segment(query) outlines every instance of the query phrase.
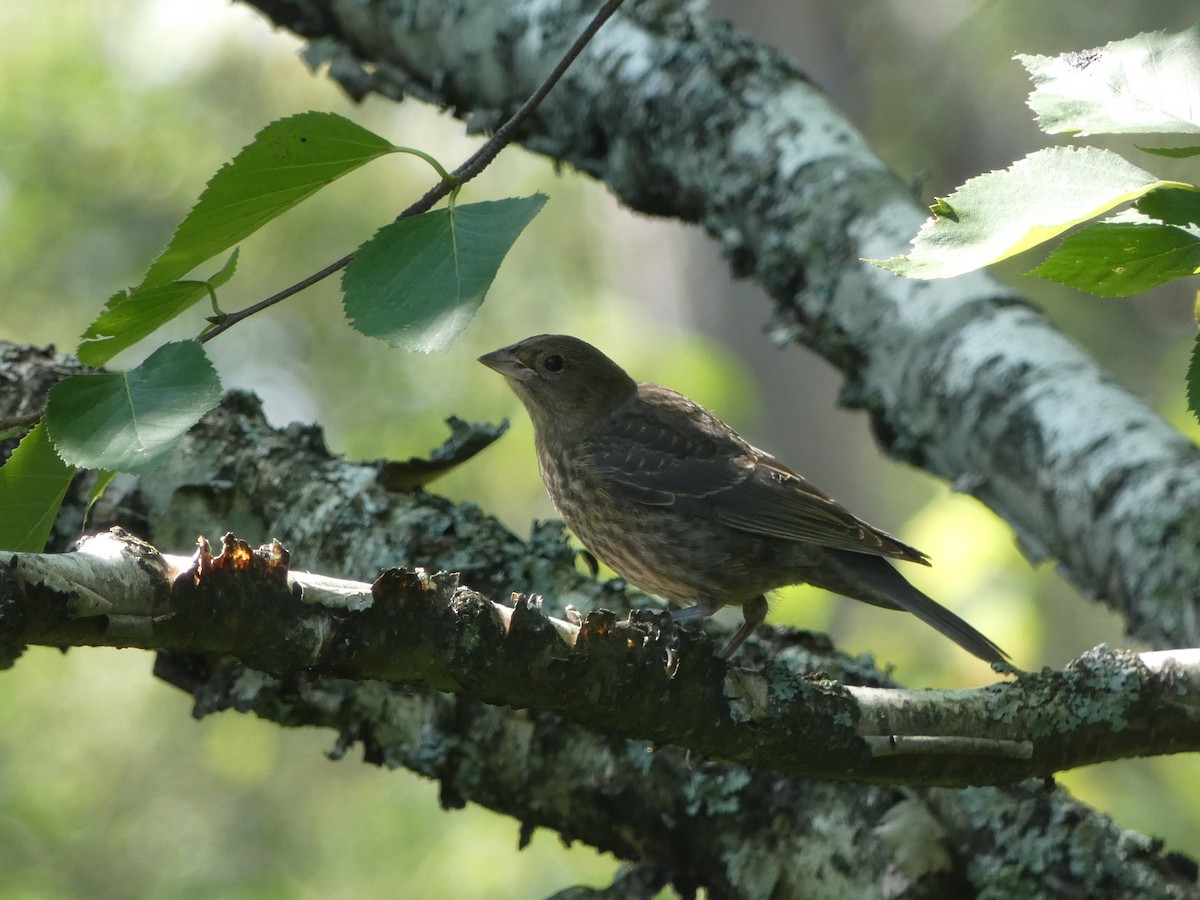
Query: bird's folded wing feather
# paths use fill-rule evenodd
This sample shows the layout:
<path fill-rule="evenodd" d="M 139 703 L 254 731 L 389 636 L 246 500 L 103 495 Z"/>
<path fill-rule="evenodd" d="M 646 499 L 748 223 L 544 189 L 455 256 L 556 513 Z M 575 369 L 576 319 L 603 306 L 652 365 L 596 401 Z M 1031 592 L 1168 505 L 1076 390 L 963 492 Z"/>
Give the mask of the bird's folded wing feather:
<path fill-rule="evenodd" d="M 584 446 L 594 471 L 634 502 L 671 508 L 680 513 L 714 521 L 748 532 L 794 541 L 927 563 L 925 555 L 863 522 L 801 476 L 749 445 L 703 408 L 684 405 L 680 396 L 659 387 L 660 394 L 641 398 L 643 402 L 624 409 L 587 438 Z"/>

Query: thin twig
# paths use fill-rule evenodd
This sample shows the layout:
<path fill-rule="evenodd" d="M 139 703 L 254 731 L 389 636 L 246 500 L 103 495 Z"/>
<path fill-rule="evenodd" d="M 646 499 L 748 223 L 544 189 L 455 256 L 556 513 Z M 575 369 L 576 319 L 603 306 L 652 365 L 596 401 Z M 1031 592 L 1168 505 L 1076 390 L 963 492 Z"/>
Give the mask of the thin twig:
<path fill-rule="evenodd" d="M 602 26 L 621 6 L 624 0 L 607 0 L 549 75 L 513 115 L 467 160 L 451 173 L 452 180 L 440 180 L 427 193 L 396 217 L 398 221 L 426 212 L 452 191 L 479 175 L 512 140 L 520 127 L 537 108 Z M 343 269 L 353 261 L 354 255 L 348 254 L 299 282 L 265 299 L 243 309 L 226 315 L 216 324 L 197 339 L 201 342 L 208 341 L 245 319 L 290 297 Z"/>
<path fill-rule="evenodd" d="M 0 417 L 0 432 L 6 431 L 12 429 L 18 429 L 23 430 L 37 423 L 44 413 L 44 409 L 36 412 L 29 413 L 22 415 L 16 415 L 9 417 Z"/>

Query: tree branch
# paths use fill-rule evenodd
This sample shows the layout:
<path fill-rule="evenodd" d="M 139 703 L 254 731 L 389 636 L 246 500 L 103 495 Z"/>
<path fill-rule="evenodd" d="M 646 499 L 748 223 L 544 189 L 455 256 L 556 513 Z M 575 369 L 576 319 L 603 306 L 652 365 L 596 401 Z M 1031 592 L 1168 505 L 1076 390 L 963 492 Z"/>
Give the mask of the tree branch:
<path fill-rule="evenodd" d="M 1144 404 L 1121 388 L 1014 292 L 983 274 L 927 283 L 893 277 L 860 261 L 901 253 L 925 215 L 904 184 L 872 154 L 863 139 L 789 61 L 723 25 L 706 22 L 687 4 L 645 1 L 615 15 L 527 125 L 521 143 L 602 180 L 632 209 L 700 224 L 720 243 L 735 274 L 755 277 L 776 300 L 775 338 L 807 343 L 840 368 L 848 378 L 842 401 L 869 410 L 879 439 L 891 453 L 947 479 L 992 507 L 1013 526 L 1031 560 L 1053 559 L 1082 592 L 1104 601 L 1125 617 L 1130 633 L 1156 647 L 1200 646 L 1200 556 L 1191 551 L 1200 541 L 1200 453 Z M 276 22 L 319 44 L 319 58 L 335 60 L 329 71 L 356 97 L 373 90 L 393 99 L 408 94 L 450 109 L 471 122 L 495 121 L 522 102 L 589 13 L 586 0 L 492 2 L 472 0 L 448 6 L 424 0 L 372 5 L 320 0 L 249 0 Z"/>
<path fill-rule="evenodd" d="M 795 645 L 731 668 L 690 631 L 676 632 L 668 613 L 642 611 L 626 622 L 607 611 L 592 612 L 580 628 L 548 618 L 537 603 L 520 597 L 514 610 L 491 602 L 450 575 L 390 569 L 372 585 L 289 570 L 287 553 L 277 541 L 256 551 L 228 535 L 216 559 L 204 541 L 194 558 L 169 556 L 119 530 L 83 540 L 78 551 L 62 555 L 13 554 L 0 572 L 0 631 L 10 644 L 125 646 L 236 657 L 277 678 L 295 674 L 385 681 L 462 694 L 496 705 L 554 712 L 596 731 L 685 748 L 742 765 L 809 777 L 891 784 L 958 786 L 1003 784 L 1123 757 L 1200 750 L 1200 650 L 1142 655 L 1095 650 L 1062 671 L 1023 675 L 1016 681 L 975 690 L 911 691 L 839 684 L 817 674 L 811 652 Z"/>
<path fill-rule="evenodd" d="M 242 599 L 240 627 L 264 632 L 250 659 L 240 661 L 217 653 L 159 652 L 155 674 L 194 696 L 196 716 L 233 708 L 286 725 L 335 728 L 338 756 L 360 742 L 370 763 L 404 767 L 438 780 L 445 807 L 475 802 L 524 822 L 526 835 L 539 825 L 664 873 L 682 893 L 702 884 L 712 897 L 798 895 L 818 884 L 833 896 L 877 896 L 885 884 L 898 894 L 912 888 L 925 896 L 959 896 L 995 891 L 1024 897 L 1058 893 L 1063 884 L 1088 897 L 1197 897 L 1195 864 L 1113 824 L 1049 784 L 959 790 L 894 788 L 818 781 L 700 759 L 669 746 L 650 754 L 645 742 L 621 740 L 541 711 L 494 706 L 460 694 L 320 675 L 308 667 L 314 631 L 305 622 L 360 621 L 356 588 L 333 605 L 307 609 L 277 578 L 270 592 Z M 330 458 L 314 428 L 270 429 L 253 399 L 235 393 L 193 429 L 159 471 L 139 479 L 118 477 L 93 514 L 98 527 L 118 520 L 162 546 L 186 547 L 196 534 L 232 525 L 257 543 L 275 536 L 304 551 L 304 565 L 340 575 L 373 573 L 386 566 L 453 570 L 488 597 L 505 598 L 513 588 L 545 594 L 548 603 L 625 609 L 629 599 L 617 583 L 600 584 L 580 575 L 558 526 L 536 526 L 530 542 L 520 541 L 470 505 L 456 507 L 423 491 L 389 491 L 386 463 L 350 463 Z M 145 632 L 174 627 L 181 645 L 183 621 L 196 619 L 210 647 L 225 615 L 195 604 L 179 621 L 161 619 L 163 597 L 121 601 L 130 613 L 125 619 L 64 614 L 60 589 L 51 585 L 22 617 L 4 612 L 4 629 L 41 629 L 36 616 L 51 616 L 93 640 L 112 626 L 127 644 L 147 643 Z M 806 670 L 825 675 L 801 687 L 838 698 L 833 681 L 866 688 L 890 684 L 864 660 L 846 658 L 812 635 L 762 632 L 749 644 L 741 666 L 775 658 L 794 667 L 789 681 L 803 682 Z M 663 683 L 661 656 L 600 639 L 587 671 L 567 686 L 582 697 L 575 718 L 615 683 L 607 671 L 631 661 L 645 675 L 609 704 L 674 714 L 650 686 Z M 35 394 L 66 372 L 63 359 L 0 345 L 0 410 L 42 402 Z M 519 639 L 501 638 L 500 657 L 548 659 L 547 672 L 559 664 L 560 639 L 545 632 L 541 618 L 530 615 Z M 488 690 L 491 643 L 463 646 L 462 680 Z M 450 591 L 468 615 L 460 631 L 497 637 L 489 605 Z M 713 658 L 693 640 L 681 643 L 680 680 Z M 89 487 L 80 481 L 69 496 L 60 528 L 80 520 Z M 252 667 L 274 651 L 302 667 L 272 676 Z M 450 590 L 451 581 L 437 577 L 411 608 L 438 615 L 429 597 Z M 695 718 L 696 700 L 670 695 Z M 86 579 L 95 598 L 114 592 Z M 459 620 L 450 613 L 447 633 L 454 642 Z M 0 644 L 13 648 L 13 632 L 0 630 Z M 750 680 L 778 676 L 774 663 Z M 812 736 L 796 728 L 793 741 L 801 746 Z"/>

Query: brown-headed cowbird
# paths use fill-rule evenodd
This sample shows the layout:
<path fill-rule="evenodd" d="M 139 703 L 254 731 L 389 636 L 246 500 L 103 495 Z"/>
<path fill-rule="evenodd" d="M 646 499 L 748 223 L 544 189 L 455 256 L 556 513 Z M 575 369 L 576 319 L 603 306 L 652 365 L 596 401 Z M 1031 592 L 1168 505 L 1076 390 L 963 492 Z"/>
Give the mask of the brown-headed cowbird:
<path fill-rule="evenodd" d="M 673 612 L 676 621 L 711 614 L 724 605 L 742 605 L 744 621 L 720 652 L 727 659 L 764 620 L 767 611 L 766 590 L 804 582 L 884 608 L 909 611 L 983 661 L 1004 665 L 1005 654 L 983 634 L 909 584 L 884 557 L 929 565 L 926 555 L 857 518 L 810 482 L 747 442 L 712 413 L 678 393 L 658 385 L 636 382 L 598 349 L 572 336 L 538 335 L 480 357 L 480 362 L 505 376 L 531 417 L 541 475 L 557 512 L 585 546 L 631 584 L 688 608 Z"/>

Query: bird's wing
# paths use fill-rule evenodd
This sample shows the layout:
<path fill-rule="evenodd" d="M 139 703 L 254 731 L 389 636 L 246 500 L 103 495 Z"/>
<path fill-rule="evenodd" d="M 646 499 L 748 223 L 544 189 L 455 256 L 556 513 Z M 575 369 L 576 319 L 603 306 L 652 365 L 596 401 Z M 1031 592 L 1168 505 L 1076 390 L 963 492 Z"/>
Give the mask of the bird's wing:
<path fill-rule="evenodd" d="M 585 440 L 585 451 L 595 471 L 633 502 L 670 508 L 682 514 L 712 520 L 746 532 L 822 546 L 928 563 L 925 555 L 860 520 L 809 481 L 745 442 L 715 416 L 667 389 L 644 385 L 636 403 L 628 404 Z"/>
<path fill-rule="evenodd" d="M 747 531 L 791 540 L 809 542 L 823 546 L 898 558 L 928 564 L 928 559 L 924 554 L 862 521 L 806 479 L 759 451 L 749 476 L 716 497 L 716 518 L 727 525 Z"/>
<path fill-rule="evenodd" d="M 749 475 L 742 459 L 751 448 L 714 416 L 676 393 L 654 385 L 642 385 L 635 401 L 622 406 L 587 437 L 583 450 L 594 470 L 614 485 L 621 487 L 629 498 L 648 505 L 677 507 L 680 499 L 705 500 L 735 486 Z"/>

